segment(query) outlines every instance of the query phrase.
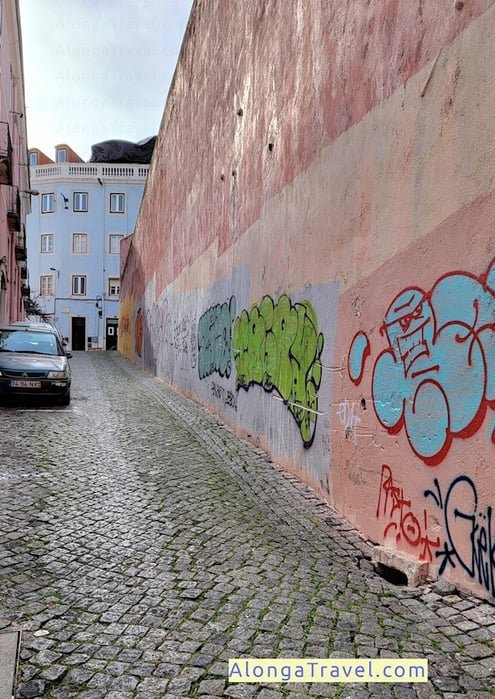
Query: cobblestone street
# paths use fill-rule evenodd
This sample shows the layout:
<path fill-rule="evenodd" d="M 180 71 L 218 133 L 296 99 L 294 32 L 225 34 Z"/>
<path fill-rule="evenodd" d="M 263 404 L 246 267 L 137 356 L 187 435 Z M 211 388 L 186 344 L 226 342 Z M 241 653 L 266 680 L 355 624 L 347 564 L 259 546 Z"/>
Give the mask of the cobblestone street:
<path fill-rule="evenodd" d="M 2 460 L 0 468 L 0 630 L 23 629 L 18 697 L 102 699 L 163 699 L 177 697 L 341 698 L 394 697 L 398 699 L 465 696 L 482 699 L 495 696 L 495 609 L 485 602 L 462 596 L 442 582 L 419 590 L 391 585 L 373 572 L 367 547 L 358 536 L 308 489 L 267 461 L 264 454 L 236 438 L 213 416 L 132 367 L 116 353 L 74 353 L 73 403 L 68 408 L 4 407 L 0 409 Z M 428 657 L 430 682 L 422 684 L 228 684 L 227 659 L 237 657 Z"/>

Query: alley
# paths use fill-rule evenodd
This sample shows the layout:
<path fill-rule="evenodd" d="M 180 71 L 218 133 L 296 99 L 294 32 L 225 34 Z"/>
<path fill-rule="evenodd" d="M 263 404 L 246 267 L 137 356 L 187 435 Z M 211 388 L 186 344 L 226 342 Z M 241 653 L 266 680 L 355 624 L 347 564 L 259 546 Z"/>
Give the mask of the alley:
<path fill-rule="evenodd" d="M 495 618 L 490 604 L 461 596 L 442 583 L 418 590 L 391 585 L 372 572 L 368 548 L 352 530 L 304 486 L 268 462 L 263 454 L 234 437 L 216 418 L 131 366 L 117 353 L 78 353 L 73 357 L 73 403 L 67 408 L 0 408 L 0 630 L 23 628 L 19 697 L 102 699 L 163 699 L 177 697 L 259 697 L 265 699 L 316 697 L 394 697 L 398 699 L 469 696 L 478 699 L 493 696 Z M 227 684 L 227 658 L 238 657 L 428 657 L 431 681 L 426 684 Z"/>

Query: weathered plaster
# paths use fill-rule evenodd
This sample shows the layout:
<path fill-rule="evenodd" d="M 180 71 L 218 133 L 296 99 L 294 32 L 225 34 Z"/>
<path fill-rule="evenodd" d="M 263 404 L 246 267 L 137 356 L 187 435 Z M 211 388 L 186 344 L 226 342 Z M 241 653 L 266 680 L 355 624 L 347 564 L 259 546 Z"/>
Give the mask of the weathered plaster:
<path fill-rule="evenodd" d="M 299 1 L 289 13 L 285 3 L 259 1 L 229 6 L 229 13 L 202 1 L 195 5 L 164 116 L 138 225 L 125 262 L 120 349 L 129 357 L 218 414 L 240 434 L 267 450 L 274 460 L 313 486 L 372 540 L 428 563 L 431 571 L 485 596 L 495 596 L 495 572 L 490 549 L 495 486 L 489 470 L 495 454 L 495 248 L 495 144 L 495 8 L 492 2 L 472 0 L 459 12 L 449 3 L 404 2 L 370 3 Z"/>

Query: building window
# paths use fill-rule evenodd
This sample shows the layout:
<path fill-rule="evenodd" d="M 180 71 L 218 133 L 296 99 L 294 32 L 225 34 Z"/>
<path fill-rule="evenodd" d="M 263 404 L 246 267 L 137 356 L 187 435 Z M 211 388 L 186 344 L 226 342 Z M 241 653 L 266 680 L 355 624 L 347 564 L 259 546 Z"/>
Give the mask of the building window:
<path fill-rule="evenodd" d="M 125 213 L 125 193 L 110 193 L 110 213 Z"/>
<path fill-rule="evenodd" d="M 32 166 L 37 166 L 38 164 L 38 153 L 34 152 L 29 154 L 29 165 Z"/>
<path fill-rule="evenodd" d="M 41 253 L 44 254 L 53 253 L 54 249 L 54 234 L 41 234 Z"/>
<path fill-rule="evenodd" d="M 82 296 L 86 295 L 86 275 L 74 275 L 72 278 L 72 295 L 78 295 Z"/>
<path fill-rule="evenodd" d="M 125 236 L 117 234 L 109 234 L 109 254 L 120 254 L 120 241 Z"/>
<path fill-rule="evenodd" d="M 73 197 L 73 208 L 74 212 L 88 212 L 88 192 L 74 192 Z"/>
<path fill-rule="evenodd" d="M 41 275 L 40 278 L 40 294 L 42 297 L 53 296 L 53 275 Z"/>
<path fill-rule="evenodd" d="M 120 293 L 120 279 L 118 278 L 109 278 L 108 283 L 108 293 L 109 297 L 118 297 Z"/>
<path fill-rule="evenodd" d="M 74 254 L 87 254 L 88 250 L 87 237 L 88 239 L 87 233 L 73 233 L 73 241 L 72 250 Z"/>
<path fill-rule="evenodd" d="M 63 148 L 57 150 L 56 155 L 56 161 L 59 162 L 66 162 L 67 160 L 67 149 Z"/>
<path fill-rule="evenodd" d="M 55 197 L 54 193 L 45 193 L 41 195 L 41 213 L 49 213 L 54 212 L 55 208 Z"/>

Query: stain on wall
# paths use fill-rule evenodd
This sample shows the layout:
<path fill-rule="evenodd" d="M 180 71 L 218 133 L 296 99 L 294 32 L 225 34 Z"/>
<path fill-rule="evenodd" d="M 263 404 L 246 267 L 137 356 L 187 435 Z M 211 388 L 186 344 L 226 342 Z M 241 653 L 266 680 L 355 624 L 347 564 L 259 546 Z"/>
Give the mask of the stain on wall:
<path fill-rule="evenodd" d="M 118 342 L 119 350 L 125 357 L 132 360 L 134 357 L 134 328 L 133 317 L 135 308 L 133 296 L 127 296 L 120 299 L 119 314 Z"/>

